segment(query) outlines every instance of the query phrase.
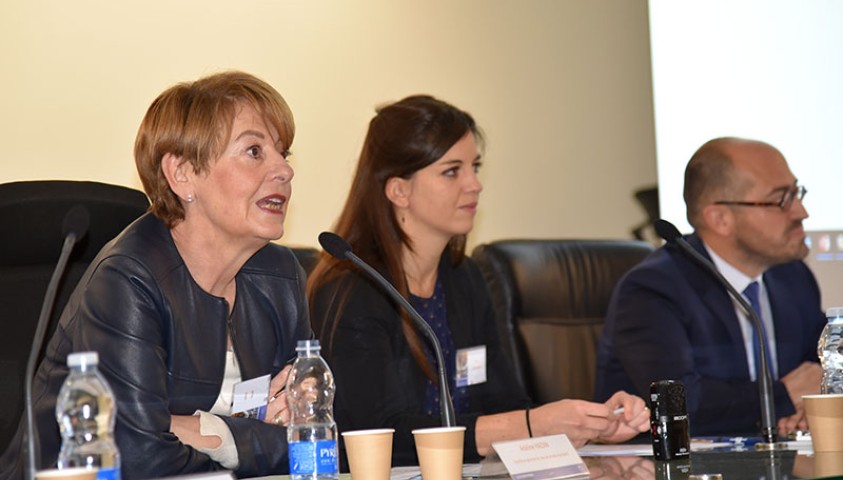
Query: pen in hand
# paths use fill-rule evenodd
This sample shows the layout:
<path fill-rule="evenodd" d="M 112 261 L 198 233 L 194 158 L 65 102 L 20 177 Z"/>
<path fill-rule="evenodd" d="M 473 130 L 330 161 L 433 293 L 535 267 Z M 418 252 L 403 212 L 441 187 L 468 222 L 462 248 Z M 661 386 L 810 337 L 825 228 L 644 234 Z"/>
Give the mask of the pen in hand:
<path fill-rule="evenodd" d="M 286 386 L 287 385 L 283 386 L 276 392 L 270 396 L 270 402 L 274 401 L 286 390 Z"/>

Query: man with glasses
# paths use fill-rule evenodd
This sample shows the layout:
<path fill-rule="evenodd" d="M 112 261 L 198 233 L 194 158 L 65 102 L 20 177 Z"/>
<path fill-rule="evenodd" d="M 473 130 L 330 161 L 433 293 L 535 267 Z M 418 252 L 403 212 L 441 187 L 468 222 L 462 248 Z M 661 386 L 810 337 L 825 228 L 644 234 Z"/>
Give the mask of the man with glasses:
<path fill-rule="evenodd" d="M 807 428 L 800 396 L 819 392 L 821 372 L 817 356 L 817 343 L 826 321 L 820 305 L 819 289 L 811 272 L 801 260 L 808 254 L 802 222 L 808 215 L 802 202 L 806 189 L 799 185 L 781 152 L 764 142 L 734 138 L 717 138 L 706 143 L 697 150 L 686 167 L 684 193 L 688 219 L 695 231 L 684 238 L 715 265 L 722 275 L 751 303 L 761 317 L 773 380 L 774 398 L 780 435 Z M 760 413 L 759 389 L 756 383 L 759 346 L 751 322 L 712 275 L 672 244 L 659 249 L 623 277 L 614 291 L 598 351 L 596 401 L 600 401 L 621 388 L 648 398 L 650 382 L 667 379 L 680 380 L 685 384 L 691 430 L 694 435 L 759 434 Z"/>

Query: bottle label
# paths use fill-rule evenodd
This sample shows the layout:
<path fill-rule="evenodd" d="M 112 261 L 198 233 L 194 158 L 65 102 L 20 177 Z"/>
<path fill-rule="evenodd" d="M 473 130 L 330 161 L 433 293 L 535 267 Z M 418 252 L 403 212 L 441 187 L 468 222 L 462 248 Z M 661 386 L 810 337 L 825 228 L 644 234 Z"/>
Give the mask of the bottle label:
<path fill-rule="evenodd" d="M 313 442 L 294 442 L 289 444 L 289 455 L 290 475 L 307 474 L 334 474 L 338 472 L 337 463 L 337 449 L 336 440 L 324 440 Z"/>
<path fill-rule="evenodd" d="M 103 467 L 98 470 L 97 475 L 97 480 L 121 480 L 120 469 L 112 467 L 112 468 Z"/>

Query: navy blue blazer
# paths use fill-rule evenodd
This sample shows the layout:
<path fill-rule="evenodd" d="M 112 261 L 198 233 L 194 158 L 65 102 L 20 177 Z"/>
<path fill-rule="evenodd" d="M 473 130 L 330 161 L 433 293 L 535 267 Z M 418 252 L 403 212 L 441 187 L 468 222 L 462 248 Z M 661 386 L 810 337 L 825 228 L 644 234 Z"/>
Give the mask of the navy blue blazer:
<path fill-rule="evenodd" d="M 649 384 L 654 381 L 668 379 L 684 382 L 692 435 L 758 434 L 760 427 L 759 385 L 750 380 L 743 337 L 733 303 L 725 289 L 706 271 L 675 246 L 668 245 L 657 250 L 624 276 L 613 293 L 598 350 L 595 400 L 604 401 L 620 388 L 649 399 Z M 803 262 L 795 261 L 769 268 L 763 276 L 773 312 L 778 372 L 782 377 L 805 361 L 817 361 L 817 342 L 826 322 L 820 303 L 820 293 L 814 276 Z M 795 411 L 783 383 L 777 380 L 773 382 L 777 418 L 792 415 Z M 685 237 L 691 245 L 710 259 L 698 235 Z"/>

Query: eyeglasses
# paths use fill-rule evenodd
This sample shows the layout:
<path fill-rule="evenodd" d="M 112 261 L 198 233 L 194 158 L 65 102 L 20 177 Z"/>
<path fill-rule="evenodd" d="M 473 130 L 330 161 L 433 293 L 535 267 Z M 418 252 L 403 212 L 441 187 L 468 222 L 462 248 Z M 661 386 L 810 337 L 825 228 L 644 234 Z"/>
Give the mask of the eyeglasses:
<path fill-rule="evenodd" d="M 807 192 L 807 190 L 804 186 L 794 185 L 794 186 L 784 191 L 779 201 L 758 202 L 740 201 L 717 201 L 713 204 L 720 205 L 746 206 L 753 207 L 779 207 L 781 210 L 786 211 L 791 207 L 795 199 L 802 200 Z"/>

